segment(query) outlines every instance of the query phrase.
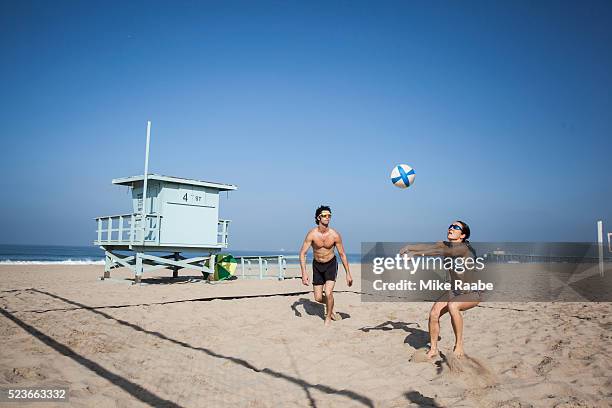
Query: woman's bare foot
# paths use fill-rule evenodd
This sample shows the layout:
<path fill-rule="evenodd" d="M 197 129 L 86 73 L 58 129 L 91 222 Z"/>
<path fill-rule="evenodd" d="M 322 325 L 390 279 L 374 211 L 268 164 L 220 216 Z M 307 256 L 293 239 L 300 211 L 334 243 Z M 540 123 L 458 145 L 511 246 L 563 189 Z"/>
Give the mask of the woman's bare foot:
<path fill-rule="evenodd" d="M 436 357 L 439 353 L 437 349 L 438 348 L 430 348 L 430 349 L 426 354 L 427 358 L 432 359 L 430 358 Z"/>
<path fill-rule="evenodd" d="M 329 318 L 326 318 L 324 324 L 325 326 L 329 326 L 331 325 L 331 321 L 333 321 Z"/>
<path fill-rule="evenodd" d="M 455 357 L 460 358 L 464 356 L 465 355 L 464 353 L 463 346 L 461 345 L 455 345 L 454 350 L 453 348 L 453 353 Z"/>

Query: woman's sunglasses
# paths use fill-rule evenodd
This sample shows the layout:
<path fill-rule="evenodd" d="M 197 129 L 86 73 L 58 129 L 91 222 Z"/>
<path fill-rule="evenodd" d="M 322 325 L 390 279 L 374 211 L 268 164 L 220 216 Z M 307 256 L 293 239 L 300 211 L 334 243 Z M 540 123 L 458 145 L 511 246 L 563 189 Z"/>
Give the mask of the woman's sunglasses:
<path fill-rule="evenodd" d="M 452 225 L 449 225 L 448 229 L 450 230 L 451 229 L 455 230 L 462 231 L 462 227 L 459 226 L 454 224 L 450 224 Z"/>

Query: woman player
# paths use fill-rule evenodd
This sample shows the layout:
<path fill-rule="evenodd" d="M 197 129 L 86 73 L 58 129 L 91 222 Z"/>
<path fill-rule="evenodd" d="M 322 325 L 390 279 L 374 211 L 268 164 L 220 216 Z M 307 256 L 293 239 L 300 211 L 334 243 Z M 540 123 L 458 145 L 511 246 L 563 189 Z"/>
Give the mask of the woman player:
<path fill-rule="evenodd" d="M 430 359 L 438 354 L 437 346 L 440 329 L 440 317 L 447 312 L 451 315 L 451 321 L 455 337 L 455 343 L 453 352 L 456 357 L 464 356 L 463 337 L 463 318 L 461 312 L 472 308 L 480 303 L 480 293 L 476 291 L 468 291 L 455 289 L 455 280 L 466 281 L 466 271 L 460 274 L 452 268 L 449 270 L 452 290 L 439 297 L 432 307 L 429 316 L 430 349 L 427 354 Z M 400 250 L 401 255 L 409 253 L 417 255 L 450 257 L 454 259 L 461 258 L 476 257 L 475 251 L 469 243 L 470 229 L 464 221 L 455 221 L 448 228 L 447 237 L 448 241 L 439 242 L 432 245 L 409 245 Z"/>

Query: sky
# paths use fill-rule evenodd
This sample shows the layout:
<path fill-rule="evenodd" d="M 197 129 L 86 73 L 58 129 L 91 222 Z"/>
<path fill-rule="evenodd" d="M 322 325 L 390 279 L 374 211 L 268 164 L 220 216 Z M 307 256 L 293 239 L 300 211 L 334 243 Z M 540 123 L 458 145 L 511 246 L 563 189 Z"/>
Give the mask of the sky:
<path fill-rule="evenodd" d="M 254 250 L 298 250 L 308 229 L 313 227 L 315 207 L 325 203 L 333 208 L 332 226 L 340 231 L 349 252 L 358 252 L 362 241 L 428 241 L 445 239 L 447 224 L 458 218 L 470 224 L 473 241 L 595 241 L 595 221 L 603 218 L 607 231 L 612 231 L 612 75 L 612 3 L 605 1 L 432 1 L 345 1 L 209 2 L 0 1 L 0 141 L 2 149 L 0 189 L 0 244 L 91 245 L 95 237 L 95 217 L 131 212 L 130 194 L 125 187 L 111 185 L 111 179 L 143 173 L 147 119 L 152 121 L 150 172 L 234 184 L 240 188 L 221 198 L 220 218 L 231 219 L 230 248 Z M 403 162 L 416 170 L 415 184 L 404 191 L 393 186 L 388 178 L 392 168 Z"/>

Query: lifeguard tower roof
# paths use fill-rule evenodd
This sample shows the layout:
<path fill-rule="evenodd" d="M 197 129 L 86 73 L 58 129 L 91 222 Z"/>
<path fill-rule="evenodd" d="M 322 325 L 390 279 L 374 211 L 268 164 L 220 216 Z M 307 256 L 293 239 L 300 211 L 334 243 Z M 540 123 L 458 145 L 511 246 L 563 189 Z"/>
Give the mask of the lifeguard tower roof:
<path fill-rule="evenodd" d="M 169 176 L 153 174 L 148 174 L 147 178 L 149 181 L 156 180 L 178 184 L 196 186 L 213 188 L 222 191 L 227 191 L 236 190 L 238 186 L 234 185 L 220 183 L 190 179 L 181 178 Z M 144 181 L 144 175 L 139 175 L 137 176 L 133 176 L 121 178 L 113 179 L 111 184 L 131 186 L 137 183 Z"/>

